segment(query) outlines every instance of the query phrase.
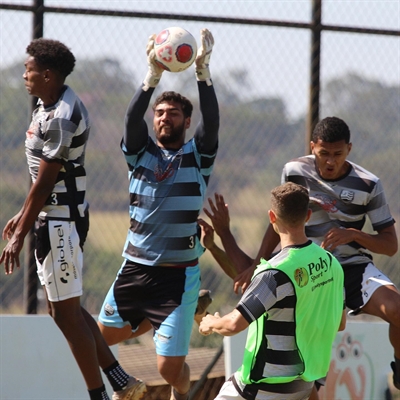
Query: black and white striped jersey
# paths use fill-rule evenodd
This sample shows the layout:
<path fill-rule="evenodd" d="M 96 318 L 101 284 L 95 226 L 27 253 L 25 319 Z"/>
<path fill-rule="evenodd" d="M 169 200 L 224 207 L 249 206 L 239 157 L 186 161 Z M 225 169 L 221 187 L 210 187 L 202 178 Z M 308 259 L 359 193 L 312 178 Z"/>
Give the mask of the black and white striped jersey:
<path fill-rule="evenodd" d="M 85 201 L 86 181 L 86 173 L 84 165 L 85 150 L 90 128 L 88 112 L 83 104 L 70 87 L 66 86 L 60 98 L 54 105 L 45 108 L 40 99 L 38 103 L 38 107 L 34 110 L 31 123 L 26 133 L 25 150 L 31 179 L 34 183 L 38 175 L 39 167 L 41 159 L 49 162 L 56 161 L 61 162 L 62 166 L 54 188 L 39 215 L 40 218 L 69 220 L 73 219 L 76 208 L 82 216 L 87 205 Z"/>
<path fill-rule="evenodd" d="M 310 220 L 306 223 L 306 233 L 316 244 L 321 244 L 326 233 L 334 227 L 345 228 L 351 228 L 362 230 L 368 216 L 374 231 L 379 231 L 395 223 L 389 209 L 380 179 L 357 164 L 347 161 L 350 166 L 349 172 L 338 180 L 330 181 L 322 179 L 316 169 L 314 155 L 309 155 L 292 160 L 284 166 L 281 179 L 282 183 L 289 181 L 302 185 L 309 190 L 310 200 L 310 206 L 312 213 Z M 338 246 L 332 253 L 342 265 L 355 264 L 370 262 L 372 258 L 368 251 L 355 242 Z"/>

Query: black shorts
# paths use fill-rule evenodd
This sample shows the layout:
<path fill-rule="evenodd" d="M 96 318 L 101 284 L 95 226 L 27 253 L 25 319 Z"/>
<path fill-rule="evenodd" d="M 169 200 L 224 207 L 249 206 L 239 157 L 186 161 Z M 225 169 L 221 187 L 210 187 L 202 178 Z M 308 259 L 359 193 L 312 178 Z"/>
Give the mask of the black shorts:
<path fill-rule="evenodd" d="M 382 286 L 394 285 L 392 281 L 371 263 L 362 263 L 364 264 L 347 265 L 343 267 L 344 273 L 344 280 L 346 297 L 345 301 L 348 308 L 354 311 L 352 314 L 357 314 L 368 301 L 371 297 L 375 290 Z"/>
<path fill-rule="evenodd" d="M 198 265 L 187 267 L 160 267 L 140 265 L 126 260 L 119 272 L 105 299 L 99 315 L 99 320 L 103 325 L 116 328 L 122 328 L 129 323 L 134 332 L 144 319 L 148 319 L 154 328 L 154 338 L 157 354 L 165 356 L 178 356 L 187 355 L 200 286 L 200 270 Z"/>

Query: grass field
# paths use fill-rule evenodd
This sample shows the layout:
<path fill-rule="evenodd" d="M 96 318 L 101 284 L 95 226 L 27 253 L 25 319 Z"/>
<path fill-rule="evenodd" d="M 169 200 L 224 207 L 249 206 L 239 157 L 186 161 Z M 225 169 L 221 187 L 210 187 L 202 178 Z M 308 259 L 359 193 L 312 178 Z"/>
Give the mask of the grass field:
<path fill-rule="evenodd" d="M 90 211 L 90 228 L 88 238 L 90 245 L 96 249 L 100 249 L 107 251 L 120 253 L 125 242 L 127 231 L 129 228 L 129 218 L 128 213 L 122 212 L 104 212 Z M 266 221 L 258 216 L 251 215 L 232 218 L 231 224 L 231 228 L 240 246 L 251 256 L 255 256 L 266 228 Z M 208 217 L 201 215 L 208 222 Z M 217 236 L 216 238 L 217 243 L 219 243 Z"/>
<path fill-rule="evenodd" d="M 91 247 L 95 250 L 100 250 L 107 253 L 120 256 L 126 239 L 126 234 L 129 227 L 129 217 L 127 212 L 99 212 L 91 211 L 90 228 L 87 245 Z M 229 206 L 231 214 L 231 229 L 240 247 L 251 257 L 255 257 L 258 251 L 268 223 L 267 215 L 267 211 L 261 211 L 268 206 L 259 206 L 256 208 L 251 202 L 247 208 L 237 207 L 233 204 Z M 380 269 L 391 278 L 397 286 L 400 282 L 400 277 L 397 269 L 397 265 L 400 255 L 400 251 L 393 257 L 389 257 L 381 255 L 374 255 L 374 260 Z M 216 262 L 207 251 L 201 258 L 201 264 L 205 265 L 209 264 L 214 265 L 218 269 Z M 364 231 L 372 233 L 373 231 L 370 223 L 368 219 Z M 202 213 L 201 217 L 208 222 L 208 218 Z M 220 245 L 219 239 L 216 235 L 216 243 Z"/>

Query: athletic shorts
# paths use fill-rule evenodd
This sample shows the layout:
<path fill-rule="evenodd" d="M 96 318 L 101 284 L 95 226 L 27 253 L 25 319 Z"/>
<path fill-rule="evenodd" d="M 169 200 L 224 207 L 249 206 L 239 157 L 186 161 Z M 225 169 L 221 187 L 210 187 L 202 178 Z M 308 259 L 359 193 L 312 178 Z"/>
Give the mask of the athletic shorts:
<path fill-rule="evenodd" d="M 35 234 L 36 238 L 35 251 L 35 255 L 38 275 L 41 285 L 45 287 L 48 300 L 52 302 L 57 302 L 82 295 L 82 278 L 83 256 L 82 249 L 80 245 L 81 239 L 79 235 L 74 221 L 58 221 L 37 219 L 35 226 Z M 87 231 L 82 235 L 86 237 Z"/>
<path fill-rule="evenodd" d="M 120 328 L 130 324 L 133 331 L 136 331 L 139 325 L 144 319 L 148 319 L 154 328 L 154 334 L 153 338 L 156 346 L 156 354 L 164 356 L 184 356 L 188 354 L 189 345 L 200 286 L 200 270 L 198 265 L 190 267 L 166 267 L 146 266 L 125 260 L 118 274 L 105 299 L 99 315 L 99 320 L 104 326 Z"/>
<path fill-rule="evenodd" d="M 215 400 L 284 400 L 305 400 L 309 398 L 314 384 L 313 382 L 307 382 L 299 380 L 284 384 L 271 384 L 267 385 L 275 390 L 266 390 L 256 389 L 254 383 L 251 388 L 250 388 L 239 383 L 234 375 L 226 381 L 221 388 Z"/>
<path fill-rule="evenodd" d="M 352 310 L 351 314 L 355 315 L 362 311 L 362 307 L 366 304 L 376 290 L 382 286 L 394 285 L 392 281 L 371 263 L 366 263 L 364 264 L 360 264 L 344 266 L 344 279 L 346 295 L 346 306 Z"/>

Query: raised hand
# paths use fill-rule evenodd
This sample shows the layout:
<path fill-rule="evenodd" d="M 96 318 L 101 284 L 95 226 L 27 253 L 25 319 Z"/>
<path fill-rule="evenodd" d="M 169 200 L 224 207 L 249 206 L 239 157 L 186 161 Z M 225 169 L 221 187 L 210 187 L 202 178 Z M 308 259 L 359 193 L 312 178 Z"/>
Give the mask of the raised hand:
<path fill-rule="evenodd" d="M 223 196 L 217 193 L 214 194 L 215 204 L 211 198 L 208 198 L 209 207 L 210 207 L 211 212 L 205 208 L 202 209 L 210 219 L 212 223 L 213 227 L 215 231 L 219 236 L 223 236 L 224 232 L 229 232 L 230 228 L 230 218 L 229 213 L 228 204 L 226 204 Z"/>
<path fill-rule="evenodd" d="M 234 283 L 233 287 L 235 294 L 239 294 L 240 289 L 241 290 L 243 294 L 248 287 L 251 281 L 254 271 L 254 267 L 250 266 L 237 275 L 234 279 Z"/>
<path fill-rule="evenodd" d="M 201 44 L 198 50 L 195 62 L 195 68 L 196 76 L 197 80 L 202 81 L 206 81 L 208 86 L 212 85 L 210 74 L 209 65 L 211 55 L 214 44 L 214 39 L 212 33 L 207 29 L 202 29 L 200 33 L 200 40 Z"/>
<path fill-rule="evenodd" d="M 143 88 L 146 92 L 149 87 L 156 87 L 158 84 L 164 71 L 164 69 L 157 65 L 156 61 L 155 56 L 154 42 L 157 34 L 154 34 L 149 37 L 146 49 L 148 67 L 148 71 L 143 83 L 145 84 Z"/>
<path fill-rule="evenodd" d="M 201 228 L 201 232 L 202 232 L 201 236 L 201 240 L 202 244 L 206 249 L 210 250 L 215 246 L 214 237 L 214 230 L 211 225 L 210 225 L 202 219 L 198 218 L 197 222 Z"/>

